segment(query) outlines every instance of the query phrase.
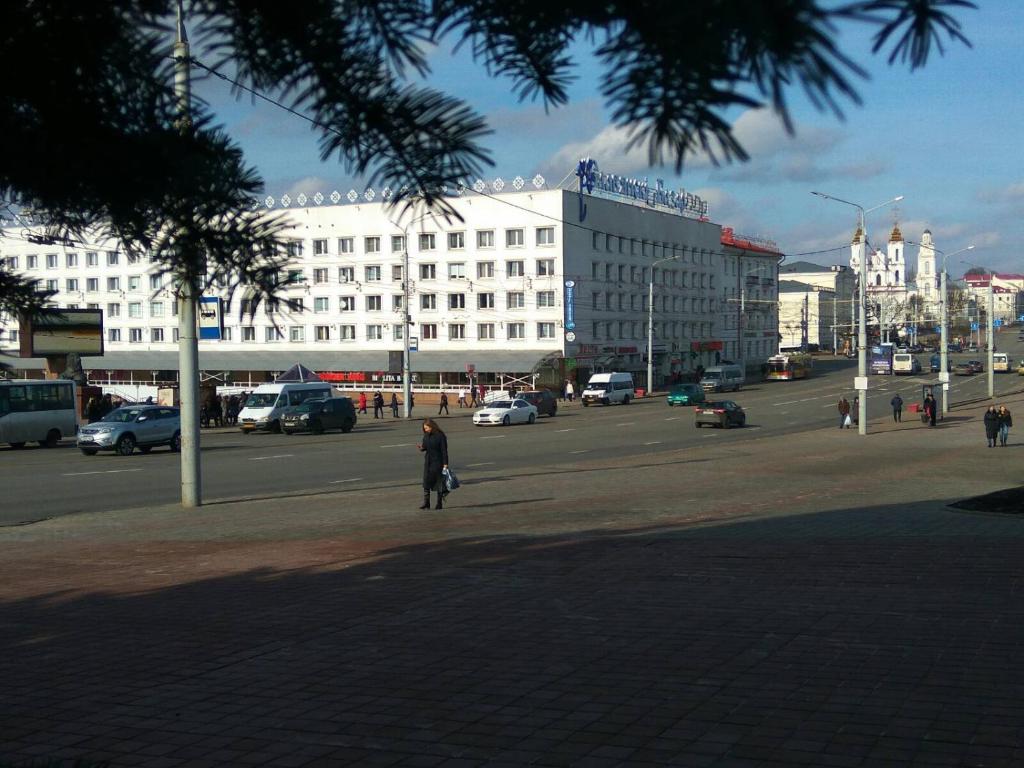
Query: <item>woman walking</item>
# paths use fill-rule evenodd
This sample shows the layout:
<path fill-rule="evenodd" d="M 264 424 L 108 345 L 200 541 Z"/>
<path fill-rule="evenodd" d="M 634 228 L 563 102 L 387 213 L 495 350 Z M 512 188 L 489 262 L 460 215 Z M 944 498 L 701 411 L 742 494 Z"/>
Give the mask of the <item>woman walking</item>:
<path fill-rule="evenodd" d="M 997 438 L 999 433 L 999 417 L 995 406 L 990 406 L 985 413 L 984 418 L 984 424 L 987 440 L 987 447 L 995 447 Z"/>
<path fill-rule="evenodd" d="M 444 484 L 443 470 L 448 467 L 448 453 L 446 436 L 433 419 L 428 418 L 422 423 L 423 437 L 418 449 L 424 453 L 423 487 L 424 493 L 423 502 L 419 509 L 430 509 L 430 491 L 436 491 L 437 497 L 435 509 L 439 510 L 443 508 Z"/>
<path fill-rule="evenodd" d="M 399 402 L 396 393 L 392 393 L 390 404 L 391 411 L 394 418 L 399 418 Z"/>
<path fill-rule="evenodd" d="M 998 425 L 999 445 L 1003 447 L 1007 446 L 1009 430 L 1012 426 L 1012 418 L 1010 412 L 1004 405 L 1000 405 L 997 412 L 998 420 Z"/>

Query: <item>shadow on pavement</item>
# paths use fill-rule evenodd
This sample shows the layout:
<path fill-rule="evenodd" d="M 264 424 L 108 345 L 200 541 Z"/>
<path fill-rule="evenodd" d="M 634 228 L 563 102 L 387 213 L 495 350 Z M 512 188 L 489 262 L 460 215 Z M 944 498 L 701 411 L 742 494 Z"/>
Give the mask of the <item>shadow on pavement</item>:
<path fill-rule="evenodd" d="M 238 561 L 234 544 L 219 542 L 109 544 L 45 564 L 55 574 L 50 594 L 3 600 L 0 642 L 0 760 L 47 756 L 112 760 L 113 765 L 220 764 L 342 765 L 439 764 L 447 758 L 463 765 L 719 765 L 1015 765 L 1024 753 L 1024 598 L 1019 584 L 1023 537 L 1017 520 L 952 514 L 939 502 L 746 520 L 574 532 L 568 535 L 463 538 L 389 549 L 354 560 L 342 541 L 308 541 L 322 555 L 316 567 L 259 568 L 191 581 L 190 562 L 260 562 L 257 549 Z M 442 528 L 450 510 L 433 516 Z M 3 593 L 17 589 L 9 576 Z"/>

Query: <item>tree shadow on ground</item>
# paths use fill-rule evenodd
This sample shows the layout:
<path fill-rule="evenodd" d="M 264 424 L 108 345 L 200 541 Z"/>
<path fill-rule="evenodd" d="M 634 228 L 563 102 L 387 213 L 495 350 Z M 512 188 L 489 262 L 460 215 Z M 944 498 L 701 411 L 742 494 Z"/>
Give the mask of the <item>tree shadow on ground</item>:
<path fill-rule="evenodd" d="M 86 547 L 90 566 L 82 566 L 64 550 L 60 561 L 47 561 L 57 586 L 50 594 L 0 602 L 0 758 L 24 760 L 38 755 L 111 761 L 115 765 L 240 764 L 287 758 L 289 765 L 340 765 L 463 760 L 465 765 L 572 765 L 589 758 L 596 765 L 825 764 L 835 760 L 874 766 L 899 750 L 911 766 L 920 755 L 968 764 L 1021 753 L 1020 694 L 1024 684 L 1024 607 L 1019 574 L 1024 537 L 1016 519 L 950 514 L 938 502 L 742 520 L 684 520 L 672 525 L 576 531 L 570 534 L 468 537 L 386 549 L 355 560 L 344 542 L 310 541 L 326 557 L 315 567 L 246 570 L 215 578 L 189 579 L 189 558 L 231 560 L 237 547 L 219 542 Z"/>

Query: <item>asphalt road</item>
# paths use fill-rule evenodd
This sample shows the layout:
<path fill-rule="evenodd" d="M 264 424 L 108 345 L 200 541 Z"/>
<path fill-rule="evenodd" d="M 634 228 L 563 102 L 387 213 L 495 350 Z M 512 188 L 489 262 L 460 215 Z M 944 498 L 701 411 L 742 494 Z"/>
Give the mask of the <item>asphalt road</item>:
<path fill-rule="evenodd" d="M 440 420 L 449 437 L 450 459 L 462 478 L 500 476 L 502 468 L 565 466 L 576 460 L 657 453 L 704 444 L 746 441 L 763 433 L 784 434 L 838 425 L 836 402 L 842 394 L 852 400 L 856 361 L 819 359 L 813 377 L 795 382 L 759 382 L 720 397 L 738 401 L 748 413 L 746 429 L 695 429 L 692 408 L 668 408 L 663 397 L 644 400 L 625 407 L 562 407 L 555 418 L 541 418 L 536 424 L 511 427 L 473 427 L 469 411 L 452 408 L 452 416 Z M 419 421 L 405 423 L 388 418 L 378 422 L 363 415 L 355 431 L 347 435 L 244 435 L 234 430 L 205 431 L 202 437 L 203 500 L 290 495 L 301 505 L 301 494 L 408 485 L 411 501 L 416 499 L 422 460 L 416 448 L 421 432 Z M 0 525 L 13 525 L 61 515 L 169 503 L 180 499 L 180 457 L 159 449 L 147 455 L 121 457 L 108 454 L 86 457 L 67 442 L 54 450 L 0 448 Z M 907 404 L 920 401 L 921 385 L 936 378 L 927 372 L 922 377 L 872 377 L 868 402 L 870 419 L 889 415 L 891 395 L 898 390 Z M 987 395 L 987 374 L 951 378 L 951 403 L 976 410 Z M 1016 362 L 1024 356 L 1024 347 L 1009 333 L 1000 337 L 996 345 Z M 1021 390 L 1024 379 L 1015 374 L 996 374 L 996 393 Z M 951 355 L 952 362 L 985 357 L 978 354 Z M 418 407 L 417 418 L 434 414 Z M 927 371 L 928 354 L 919 357 Z"/>

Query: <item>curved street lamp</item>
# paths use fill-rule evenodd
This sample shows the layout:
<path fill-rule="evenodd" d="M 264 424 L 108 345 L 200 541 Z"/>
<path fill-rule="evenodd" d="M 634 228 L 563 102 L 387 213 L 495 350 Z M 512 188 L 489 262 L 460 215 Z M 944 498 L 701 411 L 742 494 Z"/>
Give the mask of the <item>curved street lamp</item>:
<path fill-rule="evenodd" d="M 648 307 L 648 334 L 647 357 L 647 396 L 650 397 L 653 390 L 653 314 L 654 308 L 653 301 L 654 269 L 657 265 L 665 262 L 678 260 L 678 255 L 657 260 L 650 265 L 651 269 L 649 286 Z"/>

